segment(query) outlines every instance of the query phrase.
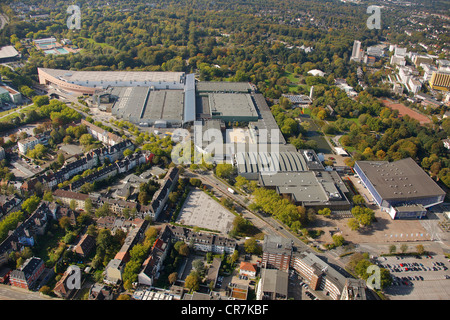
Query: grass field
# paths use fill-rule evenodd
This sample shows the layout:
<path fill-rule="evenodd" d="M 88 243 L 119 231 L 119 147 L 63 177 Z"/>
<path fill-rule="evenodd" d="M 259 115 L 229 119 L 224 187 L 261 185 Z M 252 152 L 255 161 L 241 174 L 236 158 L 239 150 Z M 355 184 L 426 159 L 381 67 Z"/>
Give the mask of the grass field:
<path fill-rule="evenodd" d="M 21 112 L 22 113 L 25 113 L 29 111 L 37 109 L 38 107 L 33 104 L 30 105 L 25 107 L 24 107 L 19 110 L 16 109 L 0 112 L 0 122 L 8 122 L 12 119 L 19 116 Z"/>

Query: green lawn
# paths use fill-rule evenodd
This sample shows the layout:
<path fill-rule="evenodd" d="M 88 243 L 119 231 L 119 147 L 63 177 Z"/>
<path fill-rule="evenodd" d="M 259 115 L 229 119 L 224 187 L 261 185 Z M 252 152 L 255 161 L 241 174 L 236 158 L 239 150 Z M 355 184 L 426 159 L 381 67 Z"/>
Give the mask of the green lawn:
<path fill-rule="evenodd" d="M 21 114 L 19 113 L 25 113 L 29 111 L 37 109 L 38 107 L 33 104 L 31 105 L 30 105 L 21 109 L 19 110 L 21 111 L 14 111 L 17 109 L 12 110 L 8 110 L 6 111 L 0 112 L 0 121 L 3 122 L 8 122 L 15 117 L 17 117 Z"/>

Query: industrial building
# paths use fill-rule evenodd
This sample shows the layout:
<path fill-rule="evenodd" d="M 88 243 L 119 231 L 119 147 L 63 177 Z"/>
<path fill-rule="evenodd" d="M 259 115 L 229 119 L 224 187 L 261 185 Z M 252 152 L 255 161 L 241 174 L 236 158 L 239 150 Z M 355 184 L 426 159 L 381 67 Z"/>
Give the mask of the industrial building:
<path fill-rule="evenodd" d="M 388 161 L 356 161 L 354 168 L 355 172 L 359 175 L 361 181 L 371 194 L 373 199 L 382 210 L 388 212 L 392 219 L 422 219 L 425 215 L 426 209 L 443 202 L 446 194 L 416 162 L 411 158 L 408 158 L 389 163 Z"/>
<path fill-rule="evenodd" d="M 196 120 L 206 120 L 217 119 L 228 123 L 243 122 L 256 122 L 260 119 L 253 95 L 255 89 L 249 82 L 196 82 L 194 74 L 186 74 L 182 72 L 111 71 L 75 71 L 38 68 L 39 80 L 41 84 L 56 86 L 63 92 L 79 95 L 80 94 L 93 96 L 92 101 L 99 106 L 105 101 L 110 104 L 111 113 L 119 119 L 123 119 L 142 126 L 150 126 L 163 128 L 170 127 L 180 127 L 191 124 Z"/>
<path fill-rule="evenodd" d="M 304 171 L 302 172 L 281 172 L 273 174 L 259 174 L 259 181 L 260 185 L 266 188 L 276 190 L 278 194 L 288 198 L 294 203 L 306 207 L 310 207 L 318 209 L 324 208 L 328 208 L 336 210 L 343 210 L 350 209 L 351 205 L 345 194 L 348 190 L 336 171 Z"/>

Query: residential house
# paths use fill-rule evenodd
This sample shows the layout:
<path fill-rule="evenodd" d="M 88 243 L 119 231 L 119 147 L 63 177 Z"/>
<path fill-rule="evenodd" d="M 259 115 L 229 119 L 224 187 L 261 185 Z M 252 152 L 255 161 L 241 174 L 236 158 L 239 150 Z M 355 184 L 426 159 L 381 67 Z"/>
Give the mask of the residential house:
<path fill-rule="evenodd" d="M 20 251 L 26 246 L 34 246 L 37 236 L 44 234 L 48 221 L 53 215 L 49 207 L 49 203 L 43 200 L 38 207 L 25 221 L 18 225 L 16 229 L 14 229 L 0 245 L 0 266 L 8 262 L 9 254 L 13 251 Z"/>
<path fill-rule="evenodd" d="M 113 300 L 113 296 L 114 297 L 112 288 L 99 283 L 94 283 L 91 287 L 89 291 L 89 294 L 88 299 L 91 300 Z"/>
<path fill-rule="evenodd" d="M 148 225 L 148 221 L 140 219 L 135 219 L 135 224 L 133 228 L 129 231 L 124 243 L 119 251 L 114 258 L 108 264 L 105 269 L 104 276 L 104 281 L 109 284 L 119 284 L 122 280 L 122 276 L 123 270 L 130 257 L 129 253 L 135 244 L 142 240 L 146 229 Z"/>
<path fill-rule="evenodd" d="M 240 265 L 239 272 L 240 275 L 245 276 L 252 279 L 256 277 L 257 270 L 256 265 L 248 262 L 242 261 Z"/>
<path fill-rule="evenodd" d="M 44 145 L 48 144 L 48 137 L 45 135 L 38 135 L 36 136 L 31 136 L 17 142 L 17 145 L 19 150 L 22 154 L 26 154 L 28 151 L 34 149 L 36 145 L 40 144 Z"/>
<path fill-rule="evenodd" d="M 220 268 L 222 263 L 222 260 L 219 258 L 215 257 L 213 260 L 213 261 L 208 270 L 206 277 L 206 283 L 209 284 L 212 282 L 212 288 L 214 288 L 216 286 Z"/>
<path fill-rule="evenodd" d="M 165 229 L 169 229 L 172 234 L 171 239 L 176 242 L 177 241 L 183 241 L 186 243 L 192 243 L 195 250 L 206 252 L 210 252 L 220 254 L 224 253 L 231 254 L 233 253 L 236 247 L 236 242 L 234 239 L 228 238 L 218 235 L 212 233 L 202 232 L 195 232 L 190 229 L 182 227 L 171 225 L 166 225 Z"/>
<path fill-rule="evenodd" d="M 18 196 L 14 194 L 15 195 L 0 195 L 0 218 L 7 215 L 8 213 L 17 211 L 21 209 L 21 205 L 22 201 Z"/>
<path fill-rule="evenodd" d="M 80 239 L 76 246 L 74 247 L 73 251 L 80 256 L 84 258 L 88 257 L 89 255 L 94 249 L 96 245 L 96 241 L 95 237 L 92 236 L 87 234 L 84 234 Z"/>
<path fill-rule="evenodd" d="M 160 273 L 164 260 L 168 253 L 170 248 L 170 240 L 171 234 L 165 229 L 155 242 L 151 250 L 148 258 L 144 261 L 142 270 L 138 275 L 138 280 L 139 284 L 151 286 L 153 285 L 155 280 L 159 278 Z"/>
<path fill-rule="evenodd" d="M 82 118 L 81 123 L 81 124 L 86 126 L 88 132 L 96 139 L 110 146 L 112 146 L 124 140 L 119 136 L 87 121 L 83 119 Z"/>
<path fill-rule="evenodd" d="M 73 289 L 69 289 L 67 285 L 67 281 L 69 276 L 71 275 L 71 271 L 67 270 L 56 284 L 53 290 L 54 293 L 59 297 L 64 299 L 68 299 L 74 292 L 74 287 Z"/>
<path fill-rule="evenodd" d="M 64 205 L 70 207 L 71 203 L 75 203 L 75 210 L 81 210 L 79 209 L 85 210 L 85 204 L 86 200 L 90 198 L 89 195 L 61 189 L 56 189 L 53 193 L 53 197 L 57 200 L 58 200 L 62 201 Z"/>
<path fill-rule="evenodd" d="M 27 259 L 20 269 L 13 270 L 10 275 L 10 282 L 12 286 L 28 289 L 32 288 L 35 281 L 42 273 L 45 267 L 44 262 L 41 258 L 37 257 L 32 257 Z"/>
<path fill-rule="evenodd" d="M 164 178 L 160 188 L 153 196 L 151 203 L 146 209 L 149 211 L 140 211 L 144 216 L 149 215 L 154 221 L 158 218 L 164 207 L 167 201 L 169 195 L 175 186 L 178 180 L 179 176 L 179 169 L 176 167 L 171 167 Z"/>

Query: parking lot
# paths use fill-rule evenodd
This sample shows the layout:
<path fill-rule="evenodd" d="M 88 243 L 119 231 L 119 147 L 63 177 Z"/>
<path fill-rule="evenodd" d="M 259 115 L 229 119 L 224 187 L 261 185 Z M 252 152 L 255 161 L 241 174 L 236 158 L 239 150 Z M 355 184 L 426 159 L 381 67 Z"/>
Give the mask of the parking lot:
<path fill-rule="evenodd" d="M 422 258 L 410 257 L 406 257 L 402 258 L 397 256 L 390 257 L 386 257 L 386 260 L 381 262 L 379 266 L 385 268 L 390 271 L 393 281 L 392 285 L 386 289 L 386 293 L 391 300 L 450 300 L 450 262 L 442 255 L 435 256 L 423 256 Z"/>
<path fill-rule="evenodd" d="M 221 205 L 204 192 L 199 190 L 192 190 L 189 194 L 182 207 L 176 222 L 184 225 L 195 226 L 219 231 L 225 234 L 231 230 L 233 221 L 235 216 Z"/>
<path fill-rule="evenodd" d="M 289 270 L 288 291 L 288 297 L 297 300 L 320 300 L 317 296 L 301 276 L 294 270 Z"/>

